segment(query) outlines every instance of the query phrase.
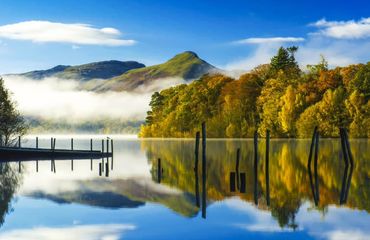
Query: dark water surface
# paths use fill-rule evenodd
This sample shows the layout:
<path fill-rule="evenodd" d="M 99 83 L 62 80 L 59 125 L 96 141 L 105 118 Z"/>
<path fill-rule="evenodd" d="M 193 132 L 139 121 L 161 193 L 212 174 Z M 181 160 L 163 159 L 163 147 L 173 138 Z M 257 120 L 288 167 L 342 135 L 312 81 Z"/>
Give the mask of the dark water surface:
<path fill-rule="evenodd" d="M 55 160 L 55 173 L 51 171 L 50 161 L 39 161 L 36 173 L 36 162 L 22 162 L 20 171 L 18 163 L 5 163 L 1 167 L 0 232 L 0 239 L 102 239 L 106 240 L 129 239 L 370 239 L 370 140 L 350 140 L 354 161 L 353 169 L 345 168 L 339 140 L 327 139 L 320 140 L 317 172 L 312 168 L 311 180 L 307 168 L 310 140 L 270 140 L 269 182 L 266 181 L 265 150 L 264 139 L 259 142 L 259 160 L 255 176 L 253 142 L 249 140 L 207 140 L 206 178 L 203 182 L 201 154 L 198 171 L 194 171 L 194 140 L 151 140 L 127 139 L 116 136 L 114 143 L 114 161 L 109 160 L 109 176 L 105 177 L 106 169 L 99 177 L 99 160 L 93 160 L 91 169 L 91 160 L 74 160 L 71 171 L 71 160 Z M 90 149 L 90 138 L 81 136 L 74 141 L 74 149 Z M 56 148 L 70 148 L 70 138 L 57 138 Z M 50 147 L 50 138 L 40 139 L 40 147 Z M 236 149 L 241 148 L 239 166 L 236 170 Z M 34 139 L 24 139 L 23 146 L 34 146 Z M 94 149 L 101 149 L 100 137 L 94 140 Z M 157 158 L 161 158 L 159 171 Z M 269 202 L 266 196 L 269 188 Z"/>

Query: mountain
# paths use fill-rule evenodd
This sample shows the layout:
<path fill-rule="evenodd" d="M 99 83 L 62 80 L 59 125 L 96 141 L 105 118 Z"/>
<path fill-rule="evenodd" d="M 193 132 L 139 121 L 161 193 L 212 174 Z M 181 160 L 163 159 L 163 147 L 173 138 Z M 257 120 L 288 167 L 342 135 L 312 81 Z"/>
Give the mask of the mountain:
<path fill-rule="evenodd" d="M 207 73 L 218 71 L 218 69 L 205 61 L 199 58 L 197 54 L 191 51 L 187 51 L 173 57 L 173 58 L 164 63 L 147 67 L 130 70 L 121 75 L 108 80 L 95 87 L 93 90 L 98 91 L 106 91 L 110 90 L 117 91 L 124 91 L 122 90 L 131 91 L 136 89 L 139 87 L 144 87 L 153 84 L 157 79 L 172 78 L 180 78 L 186 81 L 196 79 Z"/>
<path fill-rule="evenodd" d="M 35 79 L 42 79 L 48 77 L 56 77 L 66 79 L 75 79 L 79 80 L 86 81 L 94 79 L 108 79 L 114 77 L 119 76 L 128 71 L 133 69 L 142 68 L 146 65 L 133 61 L 120 61 L 112 60 L 110 61 L 104 61 L 96 62 L 80 65 L 73 66 L 69 66 L 59 65 L 50 69 L 46 70 L 41 70 L 33 71 L 21 74 L 19 75 Z"/>
<path fill-rule="evenodd" d="M 42 79 L 47 77 L 51 77 L 56 74 L 62 72 L 66 69 L 72 66 L 60 65 L 58 65 L 50 69 L 44 70 L 37 70 L 24 73 L 18 75 L 23 76 L 28 78 L 37 79 Z"/>
<path fill-rule="evenodd" d="M 114 209 L 123 208 L 134 208 L 145 205 L 145 202 L 131 200 L 125 196 L 116 193 L 110 192 L 79 191 L 73 191 L 60 193 L 56 195 L 44 193 L 40 191 L 29 194 L 28 196 L 33 198 L 42 199 L 48 199 L 56 203 L 60 204 L 79 203 L 85 205 L 106 208 Z"/>

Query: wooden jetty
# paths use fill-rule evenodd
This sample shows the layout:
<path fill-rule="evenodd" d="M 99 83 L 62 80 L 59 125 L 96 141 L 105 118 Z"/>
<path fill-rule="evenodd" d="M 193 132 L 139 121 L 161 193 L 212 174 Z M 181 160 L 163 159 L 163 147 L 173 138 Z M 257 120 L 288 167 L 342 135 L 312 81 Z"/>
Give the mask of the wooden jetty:
<path fill-rule="evenodd" d="M 103 152 L 99 150 L 76 150 L 58 149 L 36 148 L 12 147 L 0 147 L 0 162 L 24 161 L 41 160 L 51 160 L 74 159 L 97 159 L 110 157 L 114 156 L 112 152 Z"/>

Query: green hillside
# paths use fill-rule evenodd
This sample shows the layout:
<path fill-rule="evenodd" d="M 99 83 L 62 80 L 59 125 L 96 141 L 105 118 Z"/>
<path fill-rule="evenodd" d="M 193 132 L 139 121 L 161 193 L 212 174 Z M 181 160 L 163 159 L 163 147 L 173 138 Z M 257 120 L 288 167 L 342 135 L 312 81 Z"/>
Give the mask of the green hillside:
<path fill-rule="evenodd" d="M 103 91 L 111 90 L 118 91 L 126 90 L 130 91 L 140 86 L 144 86 L 152 84 L 156 80 L 165 78 L 178 77 L 183 79 L 188 80 L 196 79 L 207 73 L 218 70 L 216 68 L 205 61 L 199 58 L 196 53 L 189 51 L 176 55 L 165 63 L 143 68 L 128 71 L 120 76 L 111 79 L 96 87 L 94 90 Z"/>

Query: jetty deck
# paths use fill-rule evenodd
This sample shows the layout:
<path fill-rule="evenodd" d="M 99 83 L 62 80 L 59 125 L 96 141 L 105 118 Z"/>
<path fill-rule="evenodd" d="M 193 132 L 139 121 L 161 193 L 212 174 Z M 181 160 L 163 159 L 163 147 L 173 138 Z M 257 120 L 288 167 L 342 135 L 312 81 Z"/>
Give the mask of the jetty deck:
<path fill-rule="evenodd" d="M 58 149 L 36 148 L 4 147 L 0 147 L 0 162 L 22 161 L 33 160 L 50 160 L 73 159 L 98 159 L 108 157 L 113 157 L 113 152 L 104 152 L 97 150 L 76 150 Z"/>

